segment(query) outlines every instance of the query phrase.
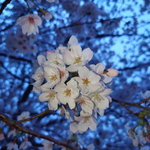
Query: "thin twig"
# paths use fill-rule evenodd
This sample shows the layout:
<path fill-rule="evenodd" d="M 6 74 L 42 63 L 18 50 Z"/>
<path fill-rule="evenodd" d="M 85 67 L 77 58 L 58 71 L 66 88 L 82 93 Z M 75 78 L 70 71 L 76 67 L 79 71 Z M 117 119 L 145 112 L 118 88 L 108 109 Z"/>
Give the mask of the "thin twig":
<path fill-rule="evenodd" d="M 148 101 L 149 99 L 150 101 L 150 97 L 149 97 L 145 99 L 137 103 L 137 104 L 141 104 Z"/>
<path fill-rule="evenodd" d="M 14 124 L 17 124 L 28 121 L 32 121 L 34 119 L 43 115 L 44 114 L 48 113 L 50 111 L 51 110 L 47 109 L 45 111 L 40 113 L 40 114 L 34 116 L 27 119 L 21 120 L 19 121 L 15 121 Z"/>
<path fill-rule="evenodd" d="M 117 102 L 123 106 L 127 111 L 130 111 L 128 112 L 134 115 L 139 117 L 137 113 L 135 113 L 128 108 L 125 103 L 117 100 L 113 99 L 113 101 Z"/>
<path fill-rule="evenodd" d="M 145 110 L 150 111 L 150 108 L 144 107 L 139 104 L 140 103 L 135 103 L 123 102 L 113 99 L 113 101 L 114 101 L 121 104 L 121 105 L 125 105 L 123 104 L 128 105 L 129 105 L 141 108 Z"/>

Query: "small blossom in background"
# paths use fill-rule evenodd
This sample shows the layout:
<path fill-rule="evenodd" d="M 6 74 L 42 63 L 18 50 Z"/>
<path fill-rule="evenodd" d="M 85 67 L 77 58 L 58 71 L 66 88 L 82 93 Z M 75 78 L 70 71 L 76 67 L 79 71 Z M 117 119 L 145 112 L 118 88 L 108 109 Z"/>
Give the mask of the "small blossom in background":
<path fill-rule="evenodd" d="M 15 142 L 11 142 L 7 144 L 7 150 L 18 150 L 18 146 Z"/>
<path fill-rule="evenodd" d="M 52 142 L 49 141 L 44 139 L 42 143 L 44 146 L 43 148 L 42 146 L 42 150 L 53 150 L 53 147 Z"/>
<path fill-rule="evenodd" d="M 145 93 L 141 92 L 140 93 L 142 98 L 145 99 L 149 98 L 150 96 L 150 91 L 148 89 Z"/>
<path fill-rule="evenodd" d="M 19 18 L 18 17 L 17 24 L 19 24 L 22 28 L 23 35 L 24 34 L 28 33 L 27 34 L 28 36 L 32 34 L 32 33 L 34 34 L 39 33 L 38 25 L 39 26 L 41 26 L 42 22 L 41 18 L 36 14 L 30 14 L 27 16 L 23 16 Z"/>
<path fill-rule="evenodd" d="M 139 143 L 138 139 L 136 135 L 129 126 L 125 125 L 124 127 L 128 130 L 127 134 L 128 138 L 132 139 L 133 144 L 136 148 L 139 144 Z"/>
<path fill-rule="evenodd" d="M 16 129 L 9 131 L 7 135 L 8 139 L 11 135 L 14 137 L 16 136 Z"/>
<path fill-rule="evenodd" d="M 20 150 L 25 150 L 31 146 L 32 146 L 31 142 L 26 140 L 27 141 L 22 142 L 20 146 L 19 147 Z"/>
<path fill-rule="evenodd" d="M 21 115 L 20 114 L 17 118 L 18 122 L 19 120 L 23 120 L 29 118 L 30 116 L 30 112 L 26 111 L 27 112 L 22 112 Z"/>
<path fill-rule="evenodd" d="M 94 150 L 95 147 L 92 142 L 91 144 L 87 146 L 87 150 Z"/>
<path fill-rule="evenodd" d="M 22 114 L 17 117 L 17 119 L 18 121 L 30 118 L 30 112 L 26 111 L 27 112 L 22 112 Z M 26 122 L 23 122 L 24 125 L 26 125 Z"/>
<path fill-rule="evenodd" d="M 46 12 L 44 13 L 43 13 L 42 17 L 46 20 L 50 20 L 52 17 L 52 12 Z"/>

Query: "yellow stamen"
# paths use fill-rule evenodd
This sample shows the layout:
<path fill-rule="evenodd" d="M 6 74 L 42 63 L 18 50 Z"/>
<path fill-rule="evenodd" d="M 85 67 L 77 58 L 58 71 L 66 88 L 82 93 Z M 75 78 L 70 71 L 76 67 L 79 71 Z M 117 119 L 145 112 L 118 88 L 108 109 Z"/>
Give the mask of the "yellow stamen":
<path fill-rule="evenodd" d="M 43 78 L 43 75 L 38 75 L 38 78 Z"/>
<path fill-rule="evenodd" d="M 26 119 L 25 115 L 24 117 L 23 115 L 22 120 Z"/>
<path fill-rule="evenodd" d="M 52 61 L 57 65 L 60 63 L 56 60 Z"/>
<path fill-rule="evenodd" d="M 66 91 L 63 92 L 67 95 L 65 96 L 70 96 L 71 94 L 71 90 L 67 89 Z"/>
<path fill-rule="evenodd" d="M 77 64 L 81 62 L 81 57 L 77 57 L 76 59 L 75 57 L 75 61 L 74 64 Z"/>
<path fill-rule="evenodd" d="M 55 97 L 55 93 L 51 92 L 53 93 L 48 93 L 50 94 L 46 97 L 49 97 L 52 101 Z"/>
<path fill-rule="evenodd" d="M 57 81 L 55 80 L 57 80 L 57 76 L 55 75 L 51 75 L 50 81 L 51 80 Z"/>
<path fill-rule="evenodd" d="M 64 77 L 64 72 L 62 71 L 60 71 L 60 77 Z"/>
<path fill-rule="evenodd" d="M 101 99 L 99 95 L 99 93 L 95 93 L 93 97 L 94 97 L 94 100 L 99 100 L 100 102 Z"/>
<path fill-rule="evenodd" d="M 88 85 L 90 82 L 87 78 L 85 79 L 81 79 L 83 80 L 83 84 L 84 84 Z"/>

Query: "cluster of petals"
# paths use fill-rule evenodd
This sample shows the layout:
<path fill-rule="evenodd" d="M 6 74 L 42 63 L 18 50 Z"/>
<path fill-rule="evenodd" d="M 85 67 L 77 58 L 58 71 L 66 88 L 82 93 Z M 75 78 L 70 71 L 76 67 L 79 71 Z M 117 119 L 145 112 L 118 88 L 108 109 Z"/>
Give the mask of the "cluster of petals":
<path fill-rule="evenodd" d="M 63 113 L 70 122 L 71 120 L 70 129 L 73 133 L 79 132 L 82 133 L 89 129 L 93 131 L 97 128 L 97 123 L 96 119 L 97 117 L 97 113 L 102 116 L 104 114 L 104 110 L 108 108 L 111 101 L 110 95 L 113 91 L 107 87 L 107 83 L 112 82 L 112 76 L 117 75 L 113 72 L 115 74 L 107 75 L 108 71 L 105 71 L 105 65 L 101 63 L 95 65 L 93 64 L 88 67 L 87 64 L 93 57 L 93 53 L 88 47 L 82 51 L 82 49 L 78 42 L 77 38 L 74 36 L 70 37 L 67 48 L 61 45 L 54 51 L 50 50 L 46 52 L 46 57 L 43 55 L 39 55 L 37 58 L 39 66 L 36 70 L 32 77 L 35 81 L 33 84 L 33 90 L 37 93 L 41 93 L 38 99 L 42 102 L 47 102 L 48 106 L 50 110 L 54 110 L 61 109 L 61 116 Z"/>
<path fill-rule="evenodd" d="M 139 130 L 141 129 L 136 130 L 136 131 L 130 128 L 129 126 L 125 125 L 124 127 L 128 130 L 127 133 L 127 137 L 131 139 L 133 143 L 134 146 L 136 147 L 140 145 L 140 146 L 144 146 L 148 141 L 147 142 L 147 137 L 144 135 L 142 134 L 147 133 L 147 129 L 148 128 L 144 127 L 144 130 Z M 147 146 L 140 148 L 144 150 L 145 149 L 146 150 L 147 148 Z"/>

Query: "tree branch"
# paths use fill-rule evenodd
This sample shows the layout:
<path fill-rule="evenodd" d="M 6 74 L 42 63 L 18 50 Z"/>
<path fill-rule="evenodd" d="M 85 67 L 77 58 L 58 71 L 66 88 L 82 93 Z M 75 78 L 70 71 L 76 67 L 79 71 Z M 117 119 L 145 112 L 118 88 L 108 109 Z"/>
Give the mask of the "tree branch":
<path fill-rule="evenodd" d="M 12 0 L 5 0 L 5 2 L 3 2 L 3 3 L 0 10 L 0 15 L 1 15 L 3 11 Z"/>
<path fill-rule="evenodd" d="M 22 58 L 11 56 L 5 55 L 7 54 L 0 53 L 0 56 L 2 56 L 6 57 L 20 61 L 24 61 L 29 63 L 33 63 L 32 62 L 31 60 L 28 60 L 24 58 Z"/>
<path fill-rule="evenodd" d="M 144 107 L 140 105 L 142 103 L 134 103 L 124 102 L 113 99 L 112 100 L 120 104 L 126 108 L 131 114 L 134 114 L 135 115 L 132 111 L 131 113 L 131 110 L 128 110 L 130 108 L 127 109 L 127 106 L 125 105 L 129 105 L 141 108 L 145 110 L 150 111 L 150 108 Z M 138 115 L 136 115 L 136 116 L 137 116 Z"/>
<path fill-rule="evenodd" d="M 34 116 L 23 120 L 13 122 L 16 124 L 23 123 L 21 122 L 31 121 L 36 118 L 42 116 L 42 115 L 47 113 L 51 110 L 47 109 L 45 111 L 40 113 L 40 114 Z"/>
<path fill-rule="evenodd" d="M 22 126 L 15 124 L 15 122 L 14 122 L 8 117 L 1 113 L 0 114 L 0 120 L 6 123 L 7 125 L 15 127 L 16 129 L 25 133 L 27 133 L 31 135 L 36 136 L 36 137 L 45 139 L 53 142 L 58 145 L 62 145 L 62 146 L 70 148 L 72 150 L 78 150 L 78 149 L 67 143 L 61 142 L 49 136 L 46 136 L 42 134 L 36 132 L 22 127 Z"/>

